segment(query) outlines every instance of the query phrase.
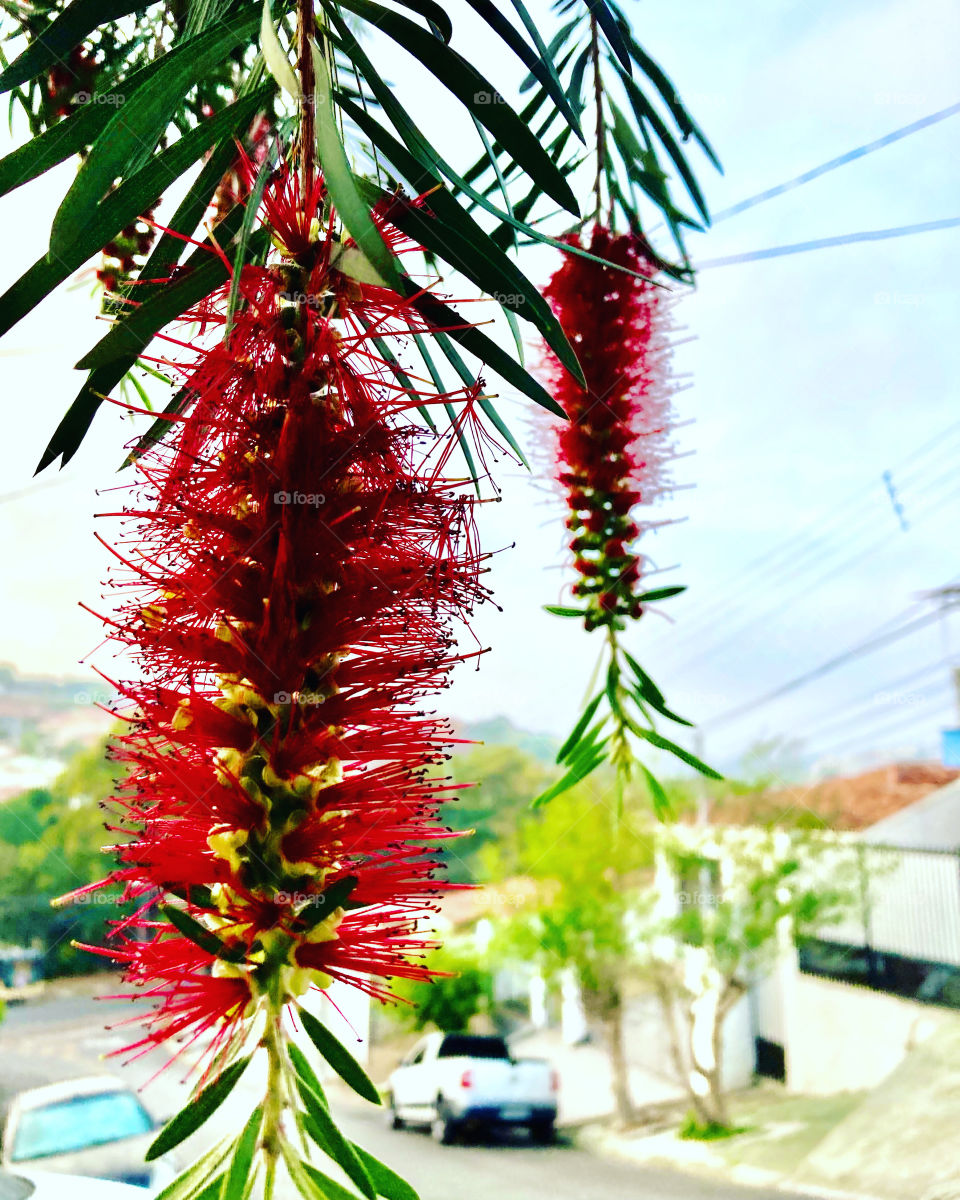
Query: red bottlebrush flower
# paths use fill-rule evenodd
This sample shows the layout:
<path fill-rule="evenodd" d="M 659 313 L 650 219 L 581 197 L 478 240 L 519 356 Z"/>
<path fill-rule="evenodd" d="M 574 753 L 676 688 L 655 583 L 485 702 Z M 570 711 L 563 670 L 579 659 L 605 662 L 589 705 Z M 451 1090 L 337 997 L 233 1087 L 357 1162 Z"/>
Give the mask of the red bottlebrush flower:
<path fill-rule="evenodd" d="M 118 931 L 120 945 L 108 952 L 125 965 L 127 979 L 161 1001 L 146 1041 L 216 1025 L 233 1037 L 247 1011 L 279 1007 L 331 978 L 350 980 L 380 996 L 388 993 L 367 976 L 424 976 L 422 922 L 443 885 L 433 877 L 437 858 L 424 843 L 446 833 L 435 821 L 444 786 L 433 777 L 448 754 L 450 729 L 422 707 L 459 659 L 452 627 L 482 598 L 471 501 L 462 483 L 443 480 L 409 413 L 418 405 L 476 400 L 477 387 L 447 396 L 410 394 L 384 361 L 377 345 L 426 328 L 410 301 L 385 288 L 360 284 L 336 267 L 344 261 L 320 185 L 304 198 L 294 175 L 284 166 L 268 186 L 263 207 L 281 255 L 275 266 L 243 268 L 239 281 L 241 304 L 226 342 L 226 286 L 186 316 L 201 330 L 164 368 L 180 372 L 190 408 L 178 416 L 178 437 L 145 453 L 115 554 L 123 565 L 113 584 L 131 592 L 111 630 L 138 663 L 141 678 L 121 688 L 133 708 L 119 754 L 129 773 L 117 797 L 134 839 L 116 848 L 119 866 L 112 876 L 138 910 Z M 173 929 L 156 921 L 157 904 L 173 909 Z M 147 929 L 146 941 L 128 935 L 129 929 Z"/>
<path fill-rule="evenodd" d="M 545 362 L 552 393 L 570 419 L 556 430 L 558 478 L 570 510 L 566 525 L 573 535 L 570 545 L 580 577 L 573 590 L 586 604 L 587 629 L 641 614 L 637 588 L 642 574 L 642 559 L 630 547 L 645 526 L 634 510 L 655 500 L 666 486 L 665 463 L 670 456 L 671 388 L 669 376 L 668 318 L 669 293 L 652 281 L 657 269 L 641 236 L 616 234 L 598 225 L 587 249 L 617 266 L 608 266 L 568 253 L 545 292 L 582 365 L 587 384 L 584 390 L 551 354 Z M 569 244 L 580 247 L 579 235 L 572 235 Z"/>

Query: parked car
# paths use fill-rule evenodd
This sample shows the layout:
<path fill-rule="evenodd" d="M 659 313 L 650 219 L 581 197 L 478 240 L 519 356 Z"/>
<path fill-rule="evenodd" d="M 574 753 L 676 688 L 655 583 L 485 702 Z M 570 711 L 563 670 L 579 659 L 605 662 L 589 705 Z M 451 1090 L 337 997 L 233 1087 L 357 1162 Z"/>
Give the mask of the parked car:
<path fill-rule="evenodd" d="M 118 1183 L 112 1183 L 90 1177 L 72 1176 L 41 1171 L 30 1171 L 25 1174 L 9 1173 L 0 1167 L 0 1200 L 64 1200 L 65 1196 L 72 1200 L 135 1200 L 143 1195 L 142 1189 Z"/>
<path fill-rule="evenodd" d="M 553 1139 L 557 1112 L 558 1077 L 550 1064 L 542 1060 L 514 1060 L 503 1037 L 436 1033 L 428 1035 L 416 1044 L 389 1078 L 386 1108 L 393 1128 L 401 1128 L 405 1123 L 429 1125 L 435 1139 L 446 1144 L 467 1128 L 480 1129 L 498 1126 L 525 1126 L 536 1141 L 547 1143 Z"/>
<path fill-rule="evenodd" d="M 172 1180 L 176 1174 L 172 1162 L 161 1160 L 154 1164 L 145 1164 L 145 1152 L 156 1134 L 156 1124 L 135 1093 L 111 1076 L 97 1076 L 70 1080 L 25 1091 L 15 1096 L 8 1111 L 3 1134 L 2 1165 L 15 1174 L 33 1178 L 33 1171 L 89 1177 L 144 1188 L 159 1188 Z"/>

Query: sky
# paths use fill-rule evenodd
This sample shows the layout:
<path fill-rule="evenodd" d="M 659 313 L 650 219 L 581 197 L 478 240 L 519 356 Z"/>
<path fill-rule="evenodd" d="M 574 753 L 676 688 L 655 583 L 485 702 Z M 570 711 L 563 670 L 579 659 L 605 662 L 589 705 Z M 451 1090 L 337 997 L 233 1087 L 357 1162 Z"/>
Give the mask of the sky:
<path fill-rule="evenodd" d="M 686 594 L 645 615 L 628 642 L 679 712 L 701 724 L 704 754 L 727 769 L 762 739 L 788 738 L 819 771 L 937 751 L 938 730 L 958 722 L 949 680 L 949 662 L 960 661 L 960 615 L 918 622 L 936 610 L 922 594 L 960 577 L 960 485 L 953 466 L 960 444 L 958 297 L 953 280 L 960 228 L 731 266 L 703 267 L 695 290 L 677 303 L 674 366 L 685 387 L 677 396 L 677 490 L 659 515 L 673 518 L 641 547 L 661 570 L 656 582 L 687 584 Z M 626 5 L 639 40 L 663 65 L 724 161 L 723 176 L 697 162 L 710 207 L 719 210 L 960 100 L 960 9 L 950 0 L 809 0 L 803 3 L 644 0 Z M 78 600 L 97 606 L 108 557 L 93 539 L 93 513 L 114 506 L 109 495 L 128 433 L 119 410 L 102 412 L 81 452 L 64 471 L 31 478 L 35 462 L 83 377 L 71 366 L 101 333 L 89 279 L 65 286 L 0 342 L 0 387 L 6 418 L 0 445 L 0 658 L 27 672 L 78 675 L 101 634 Z M 445 712 L 473 720 L 504 713 L 523 728 L 562 734 L 574 721 L 600 647 L 596 639 L 544 612 L 569 583 L 556 509 L 526 471 L 501 463 L 502 502 L 482 508 L 480 526 L 484 547 L 499 550 L 490 579 L 498 606 L 476 614 L 472 634 L 491 650 L 477 671 L 466 665 L 442 701 Z M 689 238 L 694 262 L 824 237 L 960 216 L 959 115 Z M 68 163 L 0 201 L 5 240 L 3 279 L 15 279 L 44 249 L 50 218 L 76 166 Z M 896 631 L 905 613 L 918 629 L 749 711 L 726 717 L 884 631 Z M 499 404 L 513 427 L 531 438 L 528 404 L 501 388 Z M 454 45 L 472 50 L 484 36 L 456 7 Z M 541 283 L 556 264 L 550 251 L 534 250 L 523 265 Z M 436 126 L 445 109 L 426 93 L 404 97 Z M 491 41 L 488 72 L 508 91 L 511 71 Z M 390 78 L 402 78 L 404 63 L 381 57 Z M 459 133 L 452 125 L 437 136 L 456 149 Z M 883 477 L 886 471 L 903 515 L 898 516 Z"/>

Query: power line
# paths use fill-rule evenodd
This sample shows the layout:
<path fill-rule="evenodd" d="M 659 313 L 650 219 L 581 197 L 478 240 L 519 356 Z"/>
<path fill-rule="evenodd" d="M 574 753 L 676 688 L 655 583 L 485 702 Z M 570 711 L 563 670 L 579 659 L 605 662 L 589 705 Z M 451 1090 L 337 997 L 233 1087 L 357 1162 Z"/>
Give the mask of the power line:
<path fill-rule="evenodd" d="M 849 713 L 849 709 L 854 709 L 877 705 L 879 697 L 927 678 L 937 672 L 943 672 L 947 665 L 946 660 L 941 658 L 920 669 L 887 681 L 873 688 L 871 692 L 856 699 L 847 701 L 827 714 L 825 718 L 811 726 L 798 732 L 791 730 L 791 737 L 802 741 L 817 736 L 824 730 L 832 731 L 840 727 L 851 724 L 855 725 L 869 719 L 875 719 L 876 714 L 871 712 Z M 893 703 L 905 703 L 901 698 Z"/>
<path fill-rule="evenodd" d="M 712 729 L 748 714 L 756 709 L 799 689 L 831 672 L 892 642 L 899 640 L 940 619 L 942 612 L 938 609 L 886 632 L 882 632 L 884 626 L 862 642 L 795 678 L 790 680 L 757 698 L 701 723 L 701 729 Z"/>
<path fill-rule="evenodd" d="M 878 139 L 858 147 L 807 171 L 792 179 L 758 193 L 712 215 L 711 225 L 722 221 L 813 180 L 827 173 L 954 115 L 960 112 L 959 102 L 896 130 Z"/>
<path fill-rule="evenodd" d="M 696 264 L 696 272 L 713 268 L 735 265 L 829 248 L 865 242 L 879 241 L 952 228 L 960 225 L 960 217 L 952 217 L 923 223 L 878 230 L 863 231 L 758 250 L 712 259 L 703 260 Z"/>
<path fill-rule="evenodd" d="M 681 661 L 675 669 L 681 671 L 735 643 L 737 638 L 748 632 L 761 621 L 765 622 L 780 615 L 813 591 L 818 586 L 849 570 L 889 544 L 890 534 L 886 534 L 852 555 L 828 567 L 813 578 L 803 577 L 799 588 L 782 602 L 753 615 L 732 631 L 726 630 L 721 639 L 697 650 Z M 951 469 L 922 490 L 923 495 L 945 483 L 953 484 L 914 514 L 915 522 L 960 493 L 955 467 Z M 808 565 L 801 562 L 788 564 L 789 578 L 798 573 Z M 831 557 L 830 553 L 824 556 L 814 547 L 815 553 L 823 559 Z"/>
<path fill-rule="evenodd" d="M 830 744 L 823 748 L 814 748 L 818 756 L 823 757 L 840 753 L 867 740 L 883 736 L 894 736 L 920 723 L 928 723 L 931 717 L 944 710 L 949 698 L 944 697 L 907 717 L 900 716 L 894 722 L 883 725 L 842 740 L 838 743 Z"/>
<path fill-rule="evenodd" d="M 840 523 L 849 537 L 853 520 L 859 532 L 865 517 L 868 524 L 875 520 L 874 501 L 878 498 L 879 486 L 874 482 L 865 489 L 861 486 L 829 509 L 823 511 L 792 534 L 739 568 L 735 583 L 712 596 L 710 601 L 697 606 L 683 621 L 685 635 L 697 635 L 714 625 L 717 606 L 741 597 L 745 591 L 744 580 L 759 575 L 767 587 L 771 585 L 770 575 L 775 580 L 786 571 L 792 574 L 798 561 L 812 552 L 820 554 L 824 533 Z M 932 450 L 934 459 L 955 454 L 948 441 L 960 432 L 960 422 L 955 422 L 906 456 L 891 470 L 896 483 L 901 490 L 913 480 L 928 474 L 931 464 L 927 463 L 906 474 L 905 469 L 911 464 L 925 458 Z"/>

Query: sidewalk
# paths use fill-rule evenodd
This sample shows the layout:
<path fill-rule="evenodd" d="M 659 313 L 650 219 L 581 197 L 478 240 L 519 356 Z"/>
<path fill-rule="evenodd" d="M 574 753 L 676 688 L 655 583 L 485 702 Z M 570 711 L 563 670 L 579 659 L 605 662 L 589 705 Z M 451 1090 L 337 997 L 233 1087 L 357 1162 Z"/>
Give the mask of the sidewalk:
<path fill-rule="evenodd" d="M 733 1123 L 745 1131 L 730 1137 L 711 1141 L 687 1140 L 679 1137 L 677 1115 L 669 1129 L 643 1128 L 619 1133 L 599 1123 L 585 1126 L 578 1132 L 577 1142 L 597 1153 L 623 1158 L 644 1165 L 667 1167 L 750 1186 L 775 1188 L 821 1196 L 870 1196 L 864 1192 L 834 1189 L 802 1178 L 801 1167 L 816 1148 L 863 1103 L 863 1094 L 846 1094 L 829 1097 L 801 1097 L 789 1095 L 776 1085 L 764 1084 L 730 1098 Z M 911 1195 L 903 1200 L 919 1200 L 919 1196 Z"/>

